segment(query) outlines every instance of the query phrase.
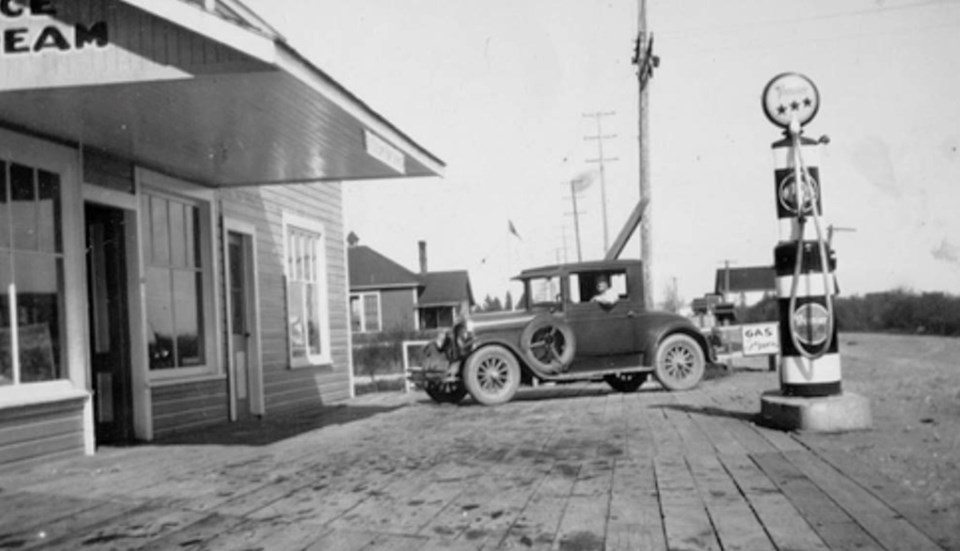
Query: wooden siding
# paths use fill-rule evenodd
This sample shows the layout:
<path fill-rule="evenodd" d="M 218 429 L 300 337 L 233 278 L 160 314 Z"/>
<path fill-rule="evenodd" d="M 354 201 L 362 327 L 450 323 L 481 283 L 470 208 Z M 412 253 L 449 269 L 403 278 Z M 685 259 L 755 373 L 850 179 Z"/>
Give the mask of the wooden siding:
<path fill-rule="evenodd" d="M 44 461 L 64 457 L 84 455 L 83 418 L 84 397 L 69 400 L 9 408 L 4 408 L 0 417 L 0 464 L 5 468 L 42 457 Z"/>
<path fill-rule="evenodd" d="M 226 378 L 197 381 L 152 387 L 152 412 L 155 437 L 160 437 L 175 431 L 229 421 L 229 417 Z"/>
<path fill-rule="evenodd" d="M 340 401 L 350 397 L 348 299 L 346 291 L 345 241 L 342 213 L 342 198 L 340 184 L 302 184 L 221 190 L 221 211 L 223 216 L 254 225 L 257 230 L 257 251 L 256 268 L 259 280 L 259 311 L 261 319 L 261 338 L 264 399 L 266 414 Z M 282 221 L 284 212 L 315 220 L 323 224 L 325 232 L 327 290 L 329 306 L 331 365 L 291 368 L 288 355 L 286 296 L 283 259 L 284 249 Z"/>

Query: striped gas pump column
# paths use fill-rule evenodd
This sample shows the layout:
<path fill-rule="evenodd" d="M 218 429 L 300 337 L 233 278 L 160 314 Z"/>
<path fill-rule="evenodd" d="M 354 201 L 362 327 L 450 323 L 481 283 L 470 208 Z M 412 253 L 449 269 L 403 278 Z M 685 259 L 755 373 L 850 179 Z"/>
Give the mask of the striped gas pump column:
<path fill-rule="evenodd" d="M 840 361 L 835 314 L 829 304 L 827 293 L 834 297 L 837 291 L 834 273 L 836 266 L 835 256 L 827 243 L 826 263 L 821 255 L 820 239 L 826 239 L 826 235 L 818 235 L 814 217 L 822 213 L 822 193 L 819 170 L 819 142 L 800 136 L 800 145 L 804 168 L 810 179 L 809 186 L 801 186 L 798 193 L 796 178 L 799 172 L 804 180 L 804 170 L 797 171 L 793 140 L 789 137 L 773 143 L 776 202 L 779 230 L 779 242 L 773 251 L 778 297 L 781 352 L 780 373 L 781 392 L 783 396 L 811 397 L 838 395 L 842 393 Z"/>

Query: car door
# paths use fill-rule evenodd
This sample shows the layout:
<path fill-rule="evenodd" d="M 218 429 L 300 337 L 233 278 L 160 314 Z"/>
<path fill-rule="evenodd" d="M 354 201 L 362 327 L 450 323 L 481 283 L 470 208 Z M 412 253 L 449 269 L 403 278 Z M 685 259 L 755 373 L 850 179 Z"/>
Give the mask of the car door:
<path fill-rule="evenodd" d="M 629 364 L 634 359 L 622 357 L 635 355 L 637 344 L 634 328 L 634 322 L 639 310 L 631 300 L 626 284 L 626 274 L 614 271 L 571 273 L 569 280 L 569 298 L 566 310 L 567 319 L 573 330 L 576 337 L 578 359 L 611 357 L 611 362 L 599 362 L 606 367 L 625 363 Z M 593 300 L 597 280 L 602 277 L 607 277 L 618 292 L 618 299 L 613 304 L 604 304 Z M 597 363 L 590 360 L 589 364 L 593 365 Z"/>

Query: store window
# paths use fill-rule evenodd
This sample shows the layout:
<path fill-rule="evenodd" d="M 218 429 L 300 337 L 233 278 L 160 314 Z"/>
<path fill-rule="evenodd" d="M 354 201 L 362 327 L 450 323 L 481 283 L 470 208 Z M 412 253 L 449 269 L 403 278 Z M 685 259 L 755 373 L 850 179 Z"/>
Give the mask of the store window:
<path fill-rule="evenodd" d="M 58 174 L 23 164 L 0 160 L 0 387 L 55 380 L 64 377 L 65 295 L 62 222 L 61 183 Z"/>
<path fill-rule="evenodd" d="M 141 219 L 143 223 L 143 247 L 146 275 L 146 303 L 148 330 L 149 368 L 156 372 L 197 368 L 206 365 L 206 333 L 204 321 L 205 278 L 201 239 L 201 212 L 198 204 L 185 199 L 145 191 L 142 195 Z"/>
<path fill-rule="evenodd" d="M 382 330 L 380 303 L 380 297 L 379 293 L 355 293 L 350 295 L 351 328 L 353 332 L 378 332 Z"/>
<path fill-rule="evenodd" d="M 284 226 L 286 257 L 287 303 L 289 350 L 291 367 L 299 367 L 330 362 L 329 327 L 329 311 L 325 286 L 326 278 L 325 246 L 323 225 L 307 219 L 286 215 Z"/>

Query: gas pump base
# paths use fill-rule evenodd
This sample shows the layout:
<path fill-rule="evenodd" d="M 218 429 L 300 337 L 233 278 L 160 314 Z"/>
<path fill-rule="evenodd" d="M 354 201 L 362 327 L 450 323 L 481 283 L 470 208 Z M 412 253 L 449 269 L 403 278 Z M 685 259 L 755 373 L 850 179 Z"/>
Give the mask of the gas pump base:
<path fill-rule="evenodd" d="M 805 397 L 785 396 L 778 390 L 764 392 L 761 398 L 761 423 L 766 426 L 783 430 L 799 430 L 817 432 L 839 432 L 870 429 L 872 425 L 872 419 L 869 401 L 865 397 L 852 393 L 843 393 L 838 395 L 822 397 Z"/>

